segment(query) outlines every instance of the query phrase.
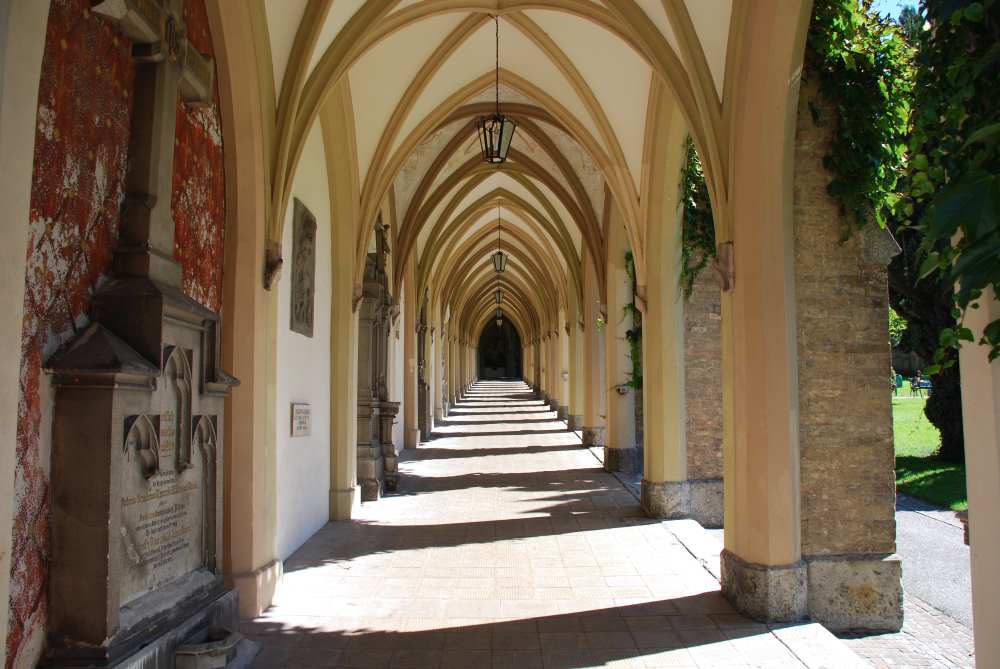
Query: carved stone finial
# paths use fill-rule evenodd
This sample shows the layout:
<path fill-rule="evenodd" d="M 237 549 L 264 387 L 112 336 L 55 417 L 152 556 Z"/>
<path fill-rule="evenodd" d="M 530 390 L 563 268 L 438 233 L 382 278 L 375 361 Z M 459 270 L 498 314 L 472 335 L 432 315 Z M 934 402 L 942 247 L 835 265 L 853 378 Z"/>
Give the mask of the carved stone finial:
<path fill-rule="evenodd" d="M 277 282 L 283 265 L 283 261 L 280 244 L 272 242 L 268 242 L 265 252 L 264 268 L 263 275 L 263 285 L 266 290 L 270 290 Z"/>

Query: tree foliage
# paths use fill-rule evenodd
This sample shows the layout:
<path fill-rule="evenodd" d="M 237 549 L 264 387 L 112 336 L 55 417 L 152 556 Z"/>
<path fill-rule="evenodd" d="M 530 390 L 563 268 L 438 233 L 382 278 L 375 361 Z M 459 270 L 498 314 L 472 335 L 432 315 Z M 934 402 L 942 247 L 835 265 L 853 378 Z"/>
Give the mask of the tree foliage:
<path fill-rule="evenodd" d="M 916 109 L 909 149 L 912 156 L 907 174 L 906 224 L 916 228 L 923 237 L 920 250 L 924 257 L 920 276 L 957 286 L 954 296 L 956 326 L 941 330 L 932 372 L 955 365 L 954 351 L 964 341 L 977 341 L 990 347 L 990 361 L 1000 356 L 1000 320 L 991 321 L 981 333 L 974 333 L 961 323 L 967 308 L 977 308 L 987 288 L 1000 295 L 1000 107 L 995 100 L 1000 83 L 1000 5 L 994 0 L 972 1 L 925 1 L 922 8 L 929 28 L 921 33 L 918 53 L 915 98 Z"/>
<path fill-rule="evenodd" d="M 806 58 L 807 76 L 818 76 L 820 92 L 835 112 L 838 134 L 824 164 L 835 176 L 828 190 L 856 226 L 874 222 L 891 229 L 903 251 L 889 265 L 890 303 L 907 322 L 905 342 L 924 359 L 930 360 L 938 349 L 939 333 L 954 328 L 952 283 L 945 278 L 918 280 L 925 234 L 908 223 L 923 210 L 909 193 L 912 186 L 925 187 L 927 180 L 915 175 L 923 164 L 913 148 L 913 128 L 924 114 L 919 95 L 924 94 L 918 75 L 924 56 L 924 18 L 912 8 L 900 15 L 900 26 L 872 12 L 869 0 L 819 0 L 815 5 Z M 940 458 L 958 462 L 964 459 L 960 380 L 957 367 L 949 367 L 934 377 L 934 391 L 925 406 L 925 413 L 941 434 Z"/>

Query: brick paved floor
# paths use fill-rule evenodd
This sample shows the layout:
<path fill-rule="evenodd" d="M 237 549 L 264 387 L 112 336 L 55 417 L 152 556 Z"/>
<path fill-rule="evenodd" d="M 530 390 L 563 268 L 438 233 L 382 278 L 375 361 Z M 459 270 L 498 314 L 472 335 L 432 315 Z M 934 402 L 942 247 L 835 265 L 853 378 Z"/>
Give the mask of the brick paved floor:
<path fill-rule="evenodd" d="M 914 596 L 904 592 L 904 627 L 899 633 L 866 635 L 862 634 L 841 637 L 855 653 L 864 658 L 876 669 L 906 669 L 910 668 L 933 669 L 971 669 L 975 667 L 973 636 L 968 628 Z"/>
<path fill-rule="evenodd" d="M 588 667 L 752 667 L 773 668 L 866 666 L 844 644 L 817 625 L 767 627 L 736 614 L 719 593 L 718 583 L 663 524 L 643 517 L 635 501 L 616 478 L 604 472 L 576 435 L 519 385 L 482 383 L 452 413 L 433 441 L 403 455 L 398 493 L 363 506 L 354 521 L 327 524 L 285 563 L 286 573 L 272 608 L 242 629 L 263 646 L 254 666 L 261 669 L 318 667 L 574 669 Z"/>

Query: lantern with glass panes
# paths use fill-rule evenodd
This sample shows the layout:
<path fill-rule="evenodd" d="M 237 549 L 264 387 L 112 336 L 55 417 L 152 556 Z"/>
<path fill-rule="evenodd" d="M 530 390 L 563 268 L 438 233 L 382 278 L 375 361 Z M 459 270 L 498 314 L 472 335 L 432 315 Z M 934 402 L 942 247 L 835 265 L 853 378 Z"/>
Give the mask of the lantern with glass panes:
<path fill-rule="evenodd" d="M 496 25 L 496 106 L 495 111 L 492 115 L 480 117 L 477 122 L 477 126 L 483 159 L 486 163 L 495 164 L 501 164 L 506 161 L 513 136 L 517 126 L 515 121 L 501 113 L 500 104 L 499 82 L 500 78 L 499 51 L 499 17 L 494 17 Z"/>
<path fill-rule="evenodd" d="M 502 227 L 500 215 L 500 209 L 498 205 L 498 244 L 497 251 L 492 256 L 492 260 L 494 268 L 497 273 L 501 273 L 505 271 L 508 257 L 502 250 L 502 246 L 501 237 Z"/>

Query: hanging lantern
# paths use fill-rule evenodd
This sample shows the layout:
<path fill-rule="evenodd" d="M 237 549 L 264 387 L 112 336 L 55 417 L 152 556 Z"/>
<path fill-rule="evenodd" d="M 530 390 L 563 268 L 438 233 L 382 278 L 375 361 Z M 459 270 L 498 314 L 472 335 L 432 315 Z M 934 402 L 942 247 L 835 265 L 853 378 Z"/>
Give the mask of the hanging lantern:
<path fill-rule="evenodd" d="M 495 164 L 500 164 L 506 161 L 513 136 L 517 126 L 515 120 L 498 113 L 485 117 L 480 117 L 477 123 L 479 136 L 483 158 L 486 163 Z"/>
<path fill-rule="evenodd" d="M 499 17 L 494 17 L 496 25 L 496 106 L 495 113 L 489 116 L 480 117 L 477 122 L 477 126 L 483 159 L 486 163 L 495 164 L 500 164 L 506 161 L 513 136 L 517 126 L 514 120 L 501 114 L 499 96 L 499 80 L 500 76 L 499 55 Z"/>
<path fill-rule="evenodd" d="M 506 267 L 507 261 L 507 255 L 502 252 L 498 250 L 492 257 L 495 271 L 499 273 L 504 272 Z"/>
<path fill-rule="evenodd" d="M 498 306 L 502 303 L 502 290 L 498 287 L 495 292 L 495 301 Z"/>
<path fill-rule="evenodd" d="M 502 321 L 503 313 L 501 308 L 497 308 L 495 316 L 496 321 L 496 325 L 498 329 L 502 327 Z"/>
<path fill-rule="evenodd" d="M 502 226 L 500 222 L 500 209 L 498 205 L 498 247 L 496 252 L 492 256 L 492 260 L 494 268 L 497 273 L 501 273 L 505 271 L 507 262 L 507 255 L 502 252 L 501 239 L 501 232 Z"/>

